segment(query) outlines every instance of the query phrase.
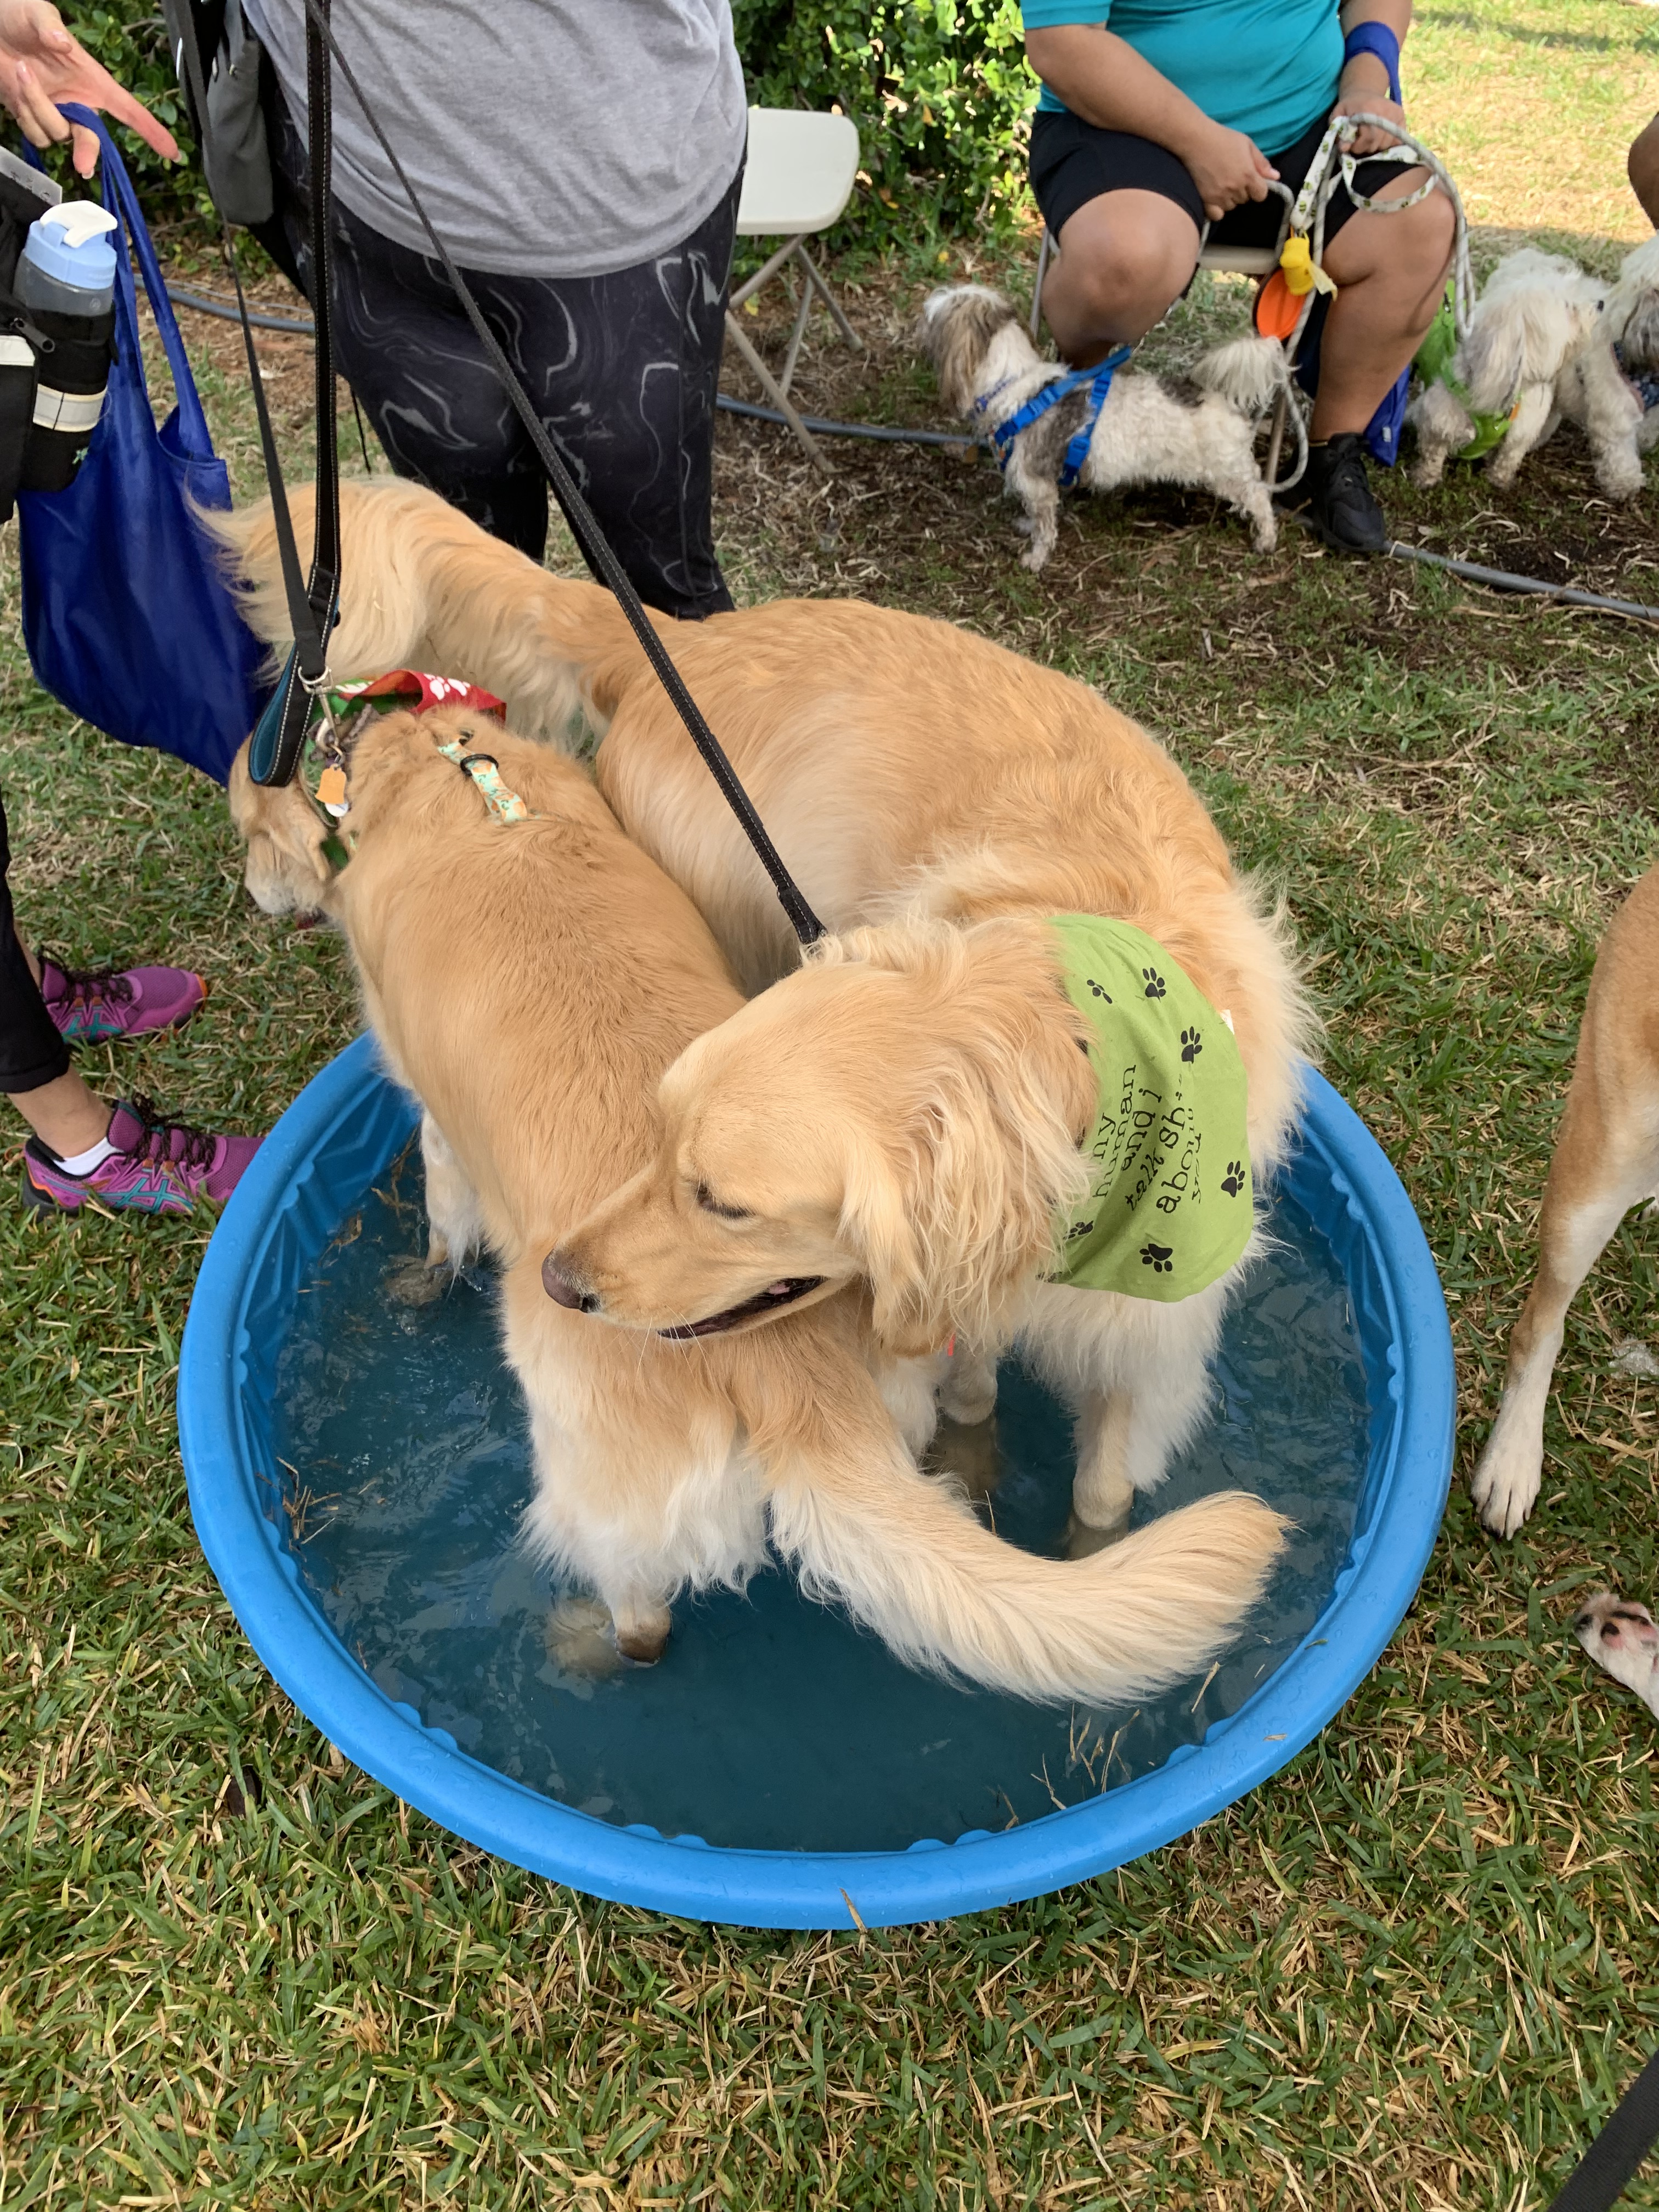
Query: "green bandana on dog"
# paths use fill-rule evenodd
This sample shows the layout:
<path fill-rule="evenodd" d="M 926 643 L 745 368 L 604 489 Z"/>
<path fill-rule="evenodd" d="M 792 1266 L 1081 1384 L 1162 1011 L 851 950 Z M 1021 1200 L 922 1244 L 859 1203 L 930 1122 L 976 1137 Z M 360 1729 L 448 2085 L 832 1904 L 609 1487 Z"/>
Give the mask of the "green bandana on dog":
<path fill-rule="evenodd" d="M 1051 1280 L 1164 1302 L 1183 1299 L 1215 1282 L 1242 1257 L 1254 1224 L 1248 1139 L 1246 1073 L 1231 1029 L 1154 939 L 1128 924 L 1079 913 L 1053 917 L 1066 994 L 1088 1022 L 1088 1057 L 1100 1085 L 1097 1121 L 1084 1148 L 1094 1169 L 1088 1194 L 1070 1215 Z"/>

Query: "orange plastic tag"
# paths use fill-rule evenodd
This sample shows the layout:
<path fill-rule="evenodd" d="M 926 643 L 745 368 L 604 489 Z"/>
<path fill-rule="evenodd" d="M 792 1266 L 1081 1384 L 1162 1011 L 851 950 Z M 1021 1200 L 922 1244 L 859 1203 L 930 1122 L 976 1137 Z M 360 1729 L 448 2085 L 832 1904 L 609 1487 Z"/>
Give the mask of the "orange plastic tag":
<path fill-rule="evenodd" d="M 1254 310 L 1255 326 L 1261 336 L 1284 341 L 1294 331 L 1301 310 L 1301 301 L 1291 292 L 1282 269 L 1276 269 L 1258 290 Z"/>
<path fill-rule="evenodd" d="M 331 763 L 324 768 L 319 781 L 318 797 L 320 803 L 328 811 L 337 816 L 347 811 L 347 781 L 343 769 L 337 763 Z"/>

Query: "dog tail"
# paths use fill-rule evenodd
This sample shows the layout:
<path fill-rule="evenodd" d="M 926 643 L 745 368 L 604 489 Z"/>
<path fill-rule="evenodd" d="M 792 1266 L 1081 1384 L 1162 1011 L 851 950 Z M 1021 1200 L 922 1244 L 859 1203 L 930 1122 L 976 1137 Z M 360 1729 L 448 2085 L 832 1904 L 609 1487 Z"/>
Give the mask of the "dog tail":
<path fill-rule="evenodd" d="M 611 712 L 609 665 L 639 656 L 617 604 L 608 592 L 590 582 L 554 576 L 421 485 L 391 479 L 341 484 L 342 584 L 339 621 L 328 643 L 330 668 L 338 681 L 369 678 L 404 665 L 456 677 L 504 695 L 510 725 L 522 734 L 566 744 L 586 721 L 601 730 Z M 292 635 L 270 501 L 265 499 L 228 514 L 204 514 L 201 520 L 222 548 L 249 626 L 277 652 L 286 652 Z M 313 487 L 304 484 L 290 492 L 296 538 L 308 545 L 313 530 Z"/>
<path fill-rule="evenodd" d="M 1113 1705 L 1146 1698 L 1202 1669 L 1223 1647 L 1261 1594 L 1285 1540 L 1285 1522 L 1260 1500 L 1243 1492 L 1220 1493 L 1167 1515 L 1104 1551 L 1077 1562 L 1042 1559 L 1019 1550 L 985 1528 L 949 1483 L 919 1474 L 890 1430 L 878 1465 L 843 1431 L 837 1445 L 775 1470 L 770 1506 L 772 1538 L 794 1565 L 809 1595 L 840 1602 L 911 1666 L 1032 1700 Z"/>
<path fill-rule="evenodd" d="M 1275 403 L 1286 381 L 1284 349 L 1279 340 L 1252 335 L 1231 342 L 1202 355 L 1189 372 L 1194 383 L 1218 393 L 1252 418 L 1266 414 Z"/>

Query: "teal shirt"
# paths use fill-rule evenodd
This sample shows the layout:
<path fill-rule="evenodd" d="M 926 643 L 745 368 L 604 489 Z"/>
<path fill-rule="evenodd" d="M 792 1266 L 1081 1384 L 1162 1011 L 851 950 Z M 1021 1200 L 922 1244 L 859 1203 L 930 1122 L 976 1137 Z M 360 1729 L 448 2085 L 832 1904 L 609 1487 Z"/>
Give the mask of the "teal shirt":
<path fill-rule="evenodd" d="M 1269 156 L 1287 149 L 1328 112 L 1335 101 L 1345 48 L 1338 0 L 1022 0 L 1025 29 L 1073 24 L 1103 25 L 1123 40 L 1214 121 L 1244 132 Z M 1063 105 L 1045 84 L 1038 107 L 1064 112 Z"/>

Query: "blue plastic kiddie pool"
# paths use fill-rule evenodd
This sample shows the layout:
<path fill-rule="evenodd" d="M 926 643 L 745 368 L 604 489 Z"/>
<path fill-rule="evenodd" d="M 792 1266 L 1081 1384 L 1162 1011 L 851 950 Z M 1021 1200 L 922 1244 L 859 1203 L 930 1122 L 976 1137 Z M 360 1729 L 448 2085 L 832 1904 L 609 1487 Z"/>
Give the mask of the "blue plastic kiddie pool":
<path fill-rule="evenodd" d="M 550 1586 L 515 1541 L 532 1476 L 522 1401 L 498 1351 L 489 1273 L 462 1277 L 439 1297 L 414 1261 L 424 1246 L 414 1110 L 361 1039 L 320 1073 L 282 1118 L 226 1208 L 203 1263 L 183 1346 L 178 1404 L 191 1507 L 204 1549 L 243 1629 L 277 1683 L 348 1758 L 458 1837 L 593 1894 L 708 1921 L 832 1929 L 930 1920 L 1008 1903 L 1107 1870 L 1182 1835 L 1268 1778 L 1324 1727 L 1366 1675 L 1407 1609 L 1427 1561 L 1448 1493 L 1455 1393 L 1446 1310 L 1422 1231 L 1386 1158 L 1352 1110 L 1316 1075 L 1297 1149 L 1273 1199 L 1273 1247 L 1240 1295 L 1217 1362 L 1214 1416 L 1138 1518 L 1224 1486 L 1256 1489 L 1297 1523 L 1288 1555 L 1256 1615 L 1212 1673 L 1133 1712 L 1055 1711 L 921 1678 L 778 1570 L 735 1594 L 678 1604 L 667 1653 L 656 1668 L 620 1668 L 574 1597 Z M 998 1532 L 1040 1552 L 1059 1547 L 1073 1466 L 1062 1412 L 1011 1361 L 1001 1376 L 995 1455 L 974 1439 Z"/>

